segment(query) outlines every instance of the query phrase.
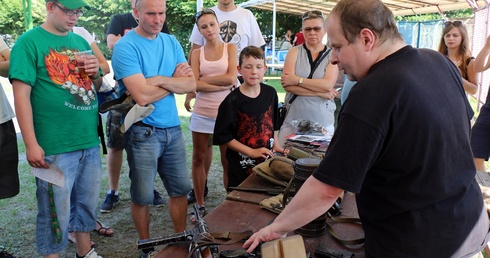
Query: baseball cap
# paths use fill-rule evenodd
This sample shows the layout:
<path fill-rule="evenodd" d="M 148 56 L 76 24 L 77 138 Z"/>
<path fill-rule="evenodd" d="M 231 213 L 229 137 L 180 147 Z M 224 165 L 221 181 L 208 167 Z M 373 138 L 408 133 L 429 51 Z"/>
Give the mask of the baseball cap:
<path fill-rule="evenodd" d="M 138 122 L 142 120 L 151 114 L 155 108 L 154 104 L 149 104 L 145 106 L 141 106 L 137 103 L 129 110 L 124 119 L 124 123 L 121 125 L 120 130 L 124 134 L 133 124 Z"/>
<path fill-rule="evenodd" d="M 46 2 L 58 2 L 60 3 L 68 9 L 73 10 L 83 7 L 85 7 L 88 9 L 90 9 L 90 7 L 87 3 L 82 0 L 46 0 Z"/>

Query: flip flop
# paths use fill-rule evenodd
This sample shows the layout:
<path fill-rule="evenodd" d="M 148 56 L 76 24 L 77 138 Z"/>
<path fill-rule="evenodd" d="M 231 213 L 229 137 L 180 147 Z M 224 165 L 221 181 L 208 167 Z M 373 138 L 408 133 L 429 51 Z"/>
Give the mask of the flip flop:
<path fill-rule="evenodd" d="M 96 224 L 100 225 L 100 228 L 98 230 L 97 227 L 93 231 L 97 232 L 99 235 L 107 237 L 112 237 L 114 235 L 114 231 L 113 233 L 108 233 L 108 231 L 112 230 L 113 232 L 112 228 L 109 227 L 103 224 L 99 221 L 97 220 Z"/>
<path fill-rule="evenodd" d="M 72 243 L 76 244 L 76 239 L 73 232 L 68 232 L 68 241 Z M 95 248 L 97 245 L 94 241 L 90 239 L 91 248 Z"/>

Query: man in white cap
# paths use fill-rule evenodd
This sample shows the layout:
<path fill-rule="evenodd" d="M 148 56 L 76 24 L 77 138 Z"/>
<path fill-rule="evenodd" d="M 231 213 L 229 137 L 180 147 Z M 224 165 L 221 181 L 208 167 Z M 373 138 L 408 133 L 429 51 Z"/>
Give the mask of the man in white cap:
<path fill-rule="evenodd" d="M 47 17 L 43 24 L 23 34 L 17 41 L 12 51 L 9 76 L 14 92 L 16 113 L 26 147 L 27 162 L 34 169 L 45 169 L 41 172 L 61 171 L 64 176 L 62 183 L 58 185 L 36 178 L 38 210 L 36 225 L 36 244 L 39 254 L 45 257 L 59 257 L 59 253 L 65 249 L 68 243 L 68 230 L 75 232 L 77 257 L 101 258 L 90 245 L 90 232 L 95 229 L 101 176 L 100 141 L 97 134 L 98 108 L 96 90 L 101 84 L 101 73 L 98 60 L 94 55 L 87 55 L 84 64 L 77 63 L 74 53 L 92 49 L 82 37 L 71 32 L 79 17 L 83 15 L 82 7 L 89 7 L 83 0 L 46 0 Z M 86 73 L 80 73 L 83 67 Z"/>

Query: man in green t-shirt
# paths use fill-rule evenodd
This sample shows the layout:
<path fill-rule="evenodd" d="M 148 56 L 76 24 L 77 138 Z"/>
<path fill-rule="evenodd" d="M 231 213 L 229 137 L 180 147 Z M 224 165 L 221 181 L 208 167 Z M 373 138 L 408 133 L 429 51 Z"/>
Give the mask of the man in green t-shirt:
<path fill-rule="evenodd" d="M 44 174 L 54 171 L 61 171 L 64 177 L 60 182 L 46 181 L 36 177 L 38 210 L 36 225 L 36 245 L 39 253 L 45 257 L 59 257 L 59 253 L 65 249 L 68 243 L 68 230 L 75 232 L 77 257 L 100 258 L 90 244 L 90 232 L 95 229 L 101 173 L 101 162 L 97 130 L 98 116 L 98 107 L 96 90 L 101 84 L 99 61 L 93 54 L 88 54 L 83 62 L 75 60 L 75 53 L 91 49 L 88 43 L 81 37 L 70 31 L 83 13 L 82 7 L 89 7 L 83 0 L 46 0 L 47 17 L 43 24 L 23 34 L 17 41 L 12 51 L 9 75 L 14 91 L 16 113 L 26 147 L 27 160 L 30 166 Z"/>

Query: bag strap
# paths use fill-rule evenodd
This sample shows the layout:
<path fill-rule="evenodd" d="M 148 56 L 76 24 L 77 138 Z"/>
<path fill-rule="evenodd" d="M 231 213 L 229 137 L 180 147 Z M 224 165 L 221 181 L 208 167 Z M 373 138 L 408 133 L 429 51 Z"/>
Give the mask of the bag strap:
<path fill-rule="evenodd" d="M 307 78 L 310 79 L 311 79 L 315 71 L 319 65 L 328 54 L 330 53 L 331 49 L 327 49 L 314 63 L 313 67 L 311 68 L 310 73 Z M 299 96 L 295 94 L 293 96 L 288 103 L 290 106 L 294 100 Z"/>

